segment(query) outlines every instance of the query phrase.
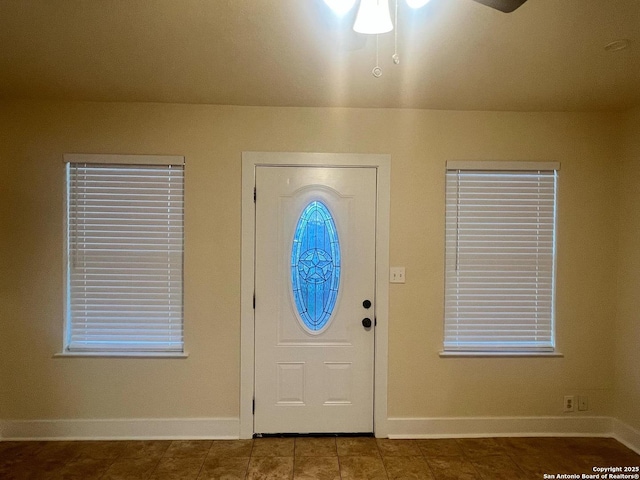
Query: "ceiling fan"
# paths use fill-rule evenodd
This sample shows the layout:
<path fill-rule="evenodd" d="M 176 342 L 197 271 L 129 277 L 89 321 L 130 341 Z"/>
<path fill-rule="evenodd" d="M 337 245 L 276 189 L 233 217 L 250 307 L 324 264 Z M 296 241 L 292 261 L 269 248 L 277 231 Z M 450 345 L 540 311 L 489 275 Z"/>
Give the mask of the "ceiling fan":
<path fill-rule="evenodd" d="M 395 20 L 397 23 L 398 6 L 399 0 L 356 0 L 323 0 L 337 15 L 341 16 L 352 10 L 353 6 L 358 3 L 357 13 L 353 26 L 353 30 L 358 33 L 369 34 L 379 34 L 386 33 L 394 29 L 394 25 L 391 18 L 392 3 L 395 3 Z M 473 0 L 476 2 L 502 12 L 509 13 L 514 11 L 524 4 L 528 0 Z M 431 1 L 429 0 L 405 0 L 406 5 L 414 9 L 419 9 Z"/>
<path fill-rule="evenodd" d="M 482 4 L 495 9 L 506 13 L 510 13 L 518 8 L 528 0 L 473 0 Z"/>
<path fill-rule="evenodd" d="M 352 10 L 355 4 L 359 4 L 352 30 L 357 34 L 376 35 L 376 65 L 372 71 L 373 77 L 380 77 L 383 73 L 378 61 L 378 35 L 388 33 L 395 29 L 395 51 L 391 58 L 396 65 L 400 63 L 400 59 L 397 49 L 397 38 L 398 0 L 323 0 L 337 15 L 341 16 Z M 513 12 L 528 0 L 473 0 L 476 2 L 502 12 L 507 13 Z M 405 0 L 406 4 L 413 9 L 417 9 L 427 4 L 431 0 Z M 391 3 L 395 4 L 395 14 L 392 21 L 391 13 L 392 7 Z"/>
<path fill-rule="evenodd" d="M 507 13 L 513 12 L 528 0 L 474 0 L 476 2 L 497 10 Z M 323 0 L 338 15 L 343 15 L 352 9 L 357 0 Z M 388 4 L 389 0 L 360 0 L 359 2 L 361 7 L 369 8 L 373 8 L 377 7 L 383 9 L 388 8 Z M 431 0 L 406 0 L 406 3 L 413 8 L 419 8 L 427 4 Z"/>

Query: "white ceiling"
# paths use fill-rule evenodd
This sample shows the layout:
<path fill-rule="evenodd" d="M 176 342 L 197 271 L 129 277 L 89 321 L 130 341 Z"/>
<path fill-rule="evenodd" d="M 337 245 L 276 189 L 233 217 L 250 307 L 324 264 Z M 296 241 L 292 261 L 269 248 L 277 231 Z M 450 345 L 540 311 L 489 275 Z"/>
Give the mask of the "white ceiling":
<path fill-rule="evenodd" d="M 351 31 L 355 10 L 340 21 L 321 0 L 0 0 L 0 98 L 15 98 L 196 103 L 238 105 L 379 107 L 478 110 L 618 110 L 640 105 L 640 0 L 530 0 L 513 13 L 505 14 L 469 0 L 434 0 L 421 10 L 413 11 L 400 0 L 398 38 L 399 66 L 392 63 L 394 33 L 379 36 L 381 79 L 370 74 L 375 62 L 375 38 L 357 34 Z M 622 38 L 630 40 L 629 48 L 615 52 L 605 52 L 604 45 Z"/>

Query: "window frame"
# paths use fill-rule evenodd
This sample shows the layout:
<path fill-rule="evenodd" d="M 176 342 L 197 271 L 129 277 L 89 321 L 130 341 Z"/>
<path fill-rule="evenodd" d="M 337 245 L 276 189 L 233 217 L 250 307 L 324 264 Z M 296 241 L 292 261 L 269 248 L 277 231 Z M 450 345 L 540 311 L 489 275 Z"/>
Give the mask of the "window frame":
<path fill-rule="evenodd" d="M 554 177 L 553 208 L 553 237 L 551 251 L 552 256 L 550 277 L 551 285 L 550 330 L 549 344 L 547 346 L 533 347 L 524 345 L 498 346 L 483 346 L 477 345 L 465 348 L 447 345 L 447 322 L 451 320 L 448 318 L 445 303 L 443 317 L 443 348 L 440 352 L 441 357 L 492 356 L 563 356 L 557 351 L 555 329 L 556 316 L 555 305 L 555 286 L 557 257 L 556 246 L 557 241 L 558 183 L 560 162 L 501 161 L 448 161 L 446 165 L 447 176 L 453 171 L 460 171 L 496 173 L 518 173 L 553 172 Z M 445 302 L 449 294 L 447 254 L 451 254 L 445 241 L 445 263 L 444 296 Z M 450 204 L 445 199 L 445 219 L 449 215 Z M 456 242 L 455 246 L 456 252 L 459 246 Z"/>
<path fill-rule="evenodd" d="M 70 165 L 74 164 L 126 166 L 178 166 L 183 169 L 182 200 L 184 205 L 184 177 L 185 157 L 172 155 L 128 155 L 106 154 L 63 154 L 63 161 L 65 165 L 64 174 L 64 184 L 63 261 L 63 294 L 64 308 L 62 350 L 56 357 L 121 357 L 134 358 L 138 357 L 147 358 L 187 358 L 188 354 L 185 348 L 184 331 L 184 206 L 182 211 L 182 262 L 181 287 L 182 295 L 181 304 L 180 323 L 182 330 L 181 349 L 134 349 L 116 348 L 112 350 L 108 349 L 70 349 L 71 315 L 71 288 L 70 277 L 71 273 L 70 256 L 71 252 L 69 233 L 71 198 Z"/>

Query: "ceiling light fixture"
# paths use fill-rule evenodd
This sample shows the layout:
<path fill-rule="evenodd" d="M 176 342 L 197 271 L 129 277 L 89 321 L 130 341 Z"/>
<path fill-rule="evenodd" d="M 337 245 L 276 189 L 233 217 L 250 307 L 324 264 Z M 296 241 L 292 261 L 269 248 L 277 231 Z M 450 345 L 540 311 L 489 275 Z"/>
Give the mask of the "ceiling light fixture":
<path fill-rule="evenodd" d="M 351 10 L 355 4 L 357 0 L 324 0 L 325 2 L 331 9 L 335 14 L 339 16 L 343 16 Z"/>
<path fill-rule="evenodd" d="M 391 19 L 388 0 L 361 0 L 360 4 L 353 28 L 355 32 L 366 34 L 380 34 L 390 32 L 394 27 Z"/>
<path fill-rule="evenodd" d="M 400 61 L 397 48 L 398 12 L 398 0 L 395 0 L 395 14 L 392 21 L 389 3 L 389 0 L 359 0 L 359 6 L 353 27 L 354 32 L 369 35 L 376 35 L 376 64 L 371 73 L 376 77 L 380 77 L 383 73 L 378 61 L 379 57 L 379 40 L 378 35 L 387 33 L 394 30 L 394 53 L 392 56 L 393 63 L 397 65 Z M 356 2 L 356 0 L 323 0 L 333 10 L 336 15 L 342 16 L 351 10 Z M 420 8 L 427 4 L 430 0 L 406 0 L 407 5 L 414 9 Z"/>

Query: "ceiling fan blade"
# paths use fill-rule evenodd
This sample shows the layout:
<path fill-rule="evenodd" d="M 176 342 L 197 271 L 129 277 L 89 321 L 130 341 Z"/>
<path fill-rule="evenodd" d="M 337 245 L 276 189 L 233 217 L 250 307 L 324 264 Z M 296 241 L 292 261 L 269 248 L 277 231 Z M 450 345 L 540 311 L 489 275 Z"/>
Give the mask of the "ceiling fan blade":
<path fill-rule="evenodd" d="M 506 13 L 512 12 L 518 8 L 528 0 L 473 0 L 479 3 Z"/>

